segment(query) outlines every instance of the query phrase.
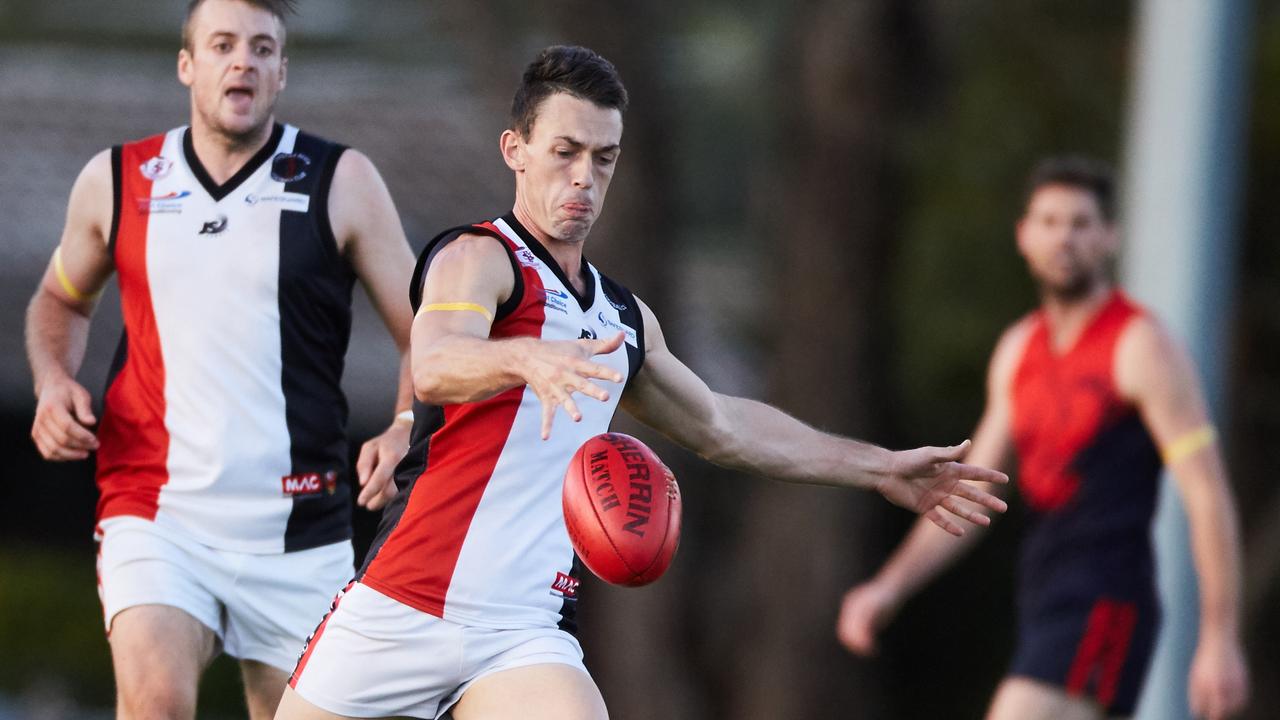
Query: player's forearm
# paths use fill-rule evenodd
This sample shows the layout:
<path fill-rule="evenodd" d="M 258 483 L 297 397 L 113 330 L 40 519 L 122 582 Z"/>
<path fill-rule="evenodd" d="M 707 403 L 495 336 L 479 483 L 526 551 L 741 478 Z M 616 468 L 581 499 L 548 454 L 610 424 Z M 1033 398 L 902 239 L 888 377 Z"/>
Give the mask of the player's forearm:
<path fill-rule="evenodd" d="M 916 522 L 911 531 L 876 576 L 876 581 L 883 583 L 901 598 L 909 597 L 952 565 L 963 555 L 972 549 L 980 538 L 984 536 L 987 528 L 980 526 L 971 527 L 962 537 L 953 536 L 926 519 L 922 518 Z"/>
<path fill-rule="evenodd" d="M 87 346 L 90 318 L 60 301 L 42 288 L 36 291 L 27 309 L 25 335 L 27 353 L 33 376 L 34 390 L 37 398 L 48 379 L 55 377 L 74 377 L 82 364 Z"/>
<path fill-rule="evenodd" d="M 401 352 L 397 391 L 395 403 L 395 413 L 399 413 L 411 409 L 414 396 L 414 382 L 411 367 L 410 353 L 406 350 Z"/>
<path fill-rule="evenodd" d="M 1239 533 L 1234 504 L 1224 479 L 1205 477 L 1183 483 L 1182 487 L 1191 533 L 1192 550 L 1199 578 L 1202 634 L 1215 634 L 1221 637 L 1238 635 L 1241 597 L 1241 566 Z"/>
<path fill-rule="evenodd" d="M 716 395 L 718 417 L 704 457 L 720 465 L 786 481 L 868 489 L 874 488 L 880 479 L 891 473 L 893 453 L 878 446 L 821 432 L 771 406 L 747 399 Z"/>
<path fill-rule="evenodd" d="M 525 382 L 519 371 L 522 344 L 537 341 L 527 338 L 496 340 L 483 339 L 465 335 L 451 335 L 437 340 L 429 346 L 414 351 L 412 357 L 412 391 L 420 402 L 436 405 L 454 404 L 484 400 Z"/>

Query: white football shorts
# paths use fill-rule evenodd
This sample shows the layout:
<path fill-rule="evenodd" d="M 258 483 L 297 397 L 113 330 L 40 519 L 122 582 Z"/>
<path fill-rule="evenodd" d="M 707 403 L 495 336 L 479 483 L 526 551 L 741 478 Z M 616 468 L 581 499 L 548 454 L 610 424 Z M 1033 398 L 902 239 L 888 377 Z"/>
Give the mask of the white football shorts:
<path fill-rule="evenodd" d="M 181 609 L 215 632 L 226 654 L 238 659 L 259 661 L 290 673 L 295 667 L 300 647 L 330 605 L 334 592 L 344 586 L 354 574 L 352 545 L 347 541 L 290 553 L 254 554 L 214 549 L 143 518 L 124 516 L 110 518 L 99 524 L 98 585 L 108 635 L 115 615 L 128 608 L 143 605 L 164 605 Z"/>
<path fill-rule="evenodd" d="M 351 717 L 381 717 L 404 716 L 432 720 L 449 710 L 475 681 L 493 673 L 530 665 L 552 663 L 569 665 L 586 673 L 581 646 L 571 634 L 555 627 L 524 629 L 496 629 L 462 625 L 414 609 L 359 583 L 352 583 L 333 600 L 333 609 L 311 636 L 289 683 L 308 702 L 330 712 Z"/>

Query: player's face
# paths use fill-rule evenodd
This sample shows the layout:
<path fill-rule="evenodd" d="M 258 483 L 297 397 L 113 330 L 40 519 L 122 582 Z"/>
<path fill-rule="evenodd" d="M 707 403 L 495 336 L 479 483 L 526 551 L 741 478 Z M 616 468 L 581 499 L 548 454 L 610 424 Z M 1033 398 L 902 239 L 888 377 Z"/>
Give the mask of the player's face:
<path fill-rule="evenodd" d="M 179 79 L 191 89 L 193 114 L 207 127 L 232 139 L 247 140 L 257 136 L 271 119 L 277 94 L 284 88 L 287 62 L 283 55 L 284 30 L 276 17 L 267 11 L 236 0 L 207 0 L 197 10 L 191 22 L 191 48 L 179 51 Z"/>
<path fill-rule="evenodd" d="M 543 232 L 559 240 L 576 243 L 584 240 L 600 212 L 618 159 L 623 125 L 620 112 L 565 93 L 556 93 L 543 100 L 527 139 L 510 130 L 503 136 L 504 157 L 517 175 L 518 201 Z"/>
<path fill-rule="evenodd" d="M 1047 185 L 1037 190 L 1031 197 L 1025 214 L 1017 226 L 1018 247 L 1027 262 L 1032 275 L 1045 293 L 1065 299 L 1082 297 L 1090 292 L 1105 276 L 1107 262 L 1115 250 L 1116 233 L 1113 225 L 1104 218 L 1094 194 L 1086 189 L 1064 185 Z"/>

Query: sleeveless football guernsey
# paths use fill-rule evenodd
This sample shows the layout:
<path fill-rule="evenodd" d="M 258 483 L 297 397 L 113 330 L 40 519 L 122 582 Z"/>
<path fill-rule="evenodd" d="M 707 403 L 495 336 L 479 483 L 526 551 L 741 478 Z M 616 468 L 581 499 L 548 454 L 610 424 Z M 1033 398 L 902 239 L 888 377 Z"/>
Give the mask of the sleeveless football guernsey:
<path fill-rule="evenodd" d="M 549 441 L 540 439 L 542 407 L 534 391 L 521 384 L 484 401 L 439 407 L 416 404 L 411 449 L 396 471 L 401 492 L 387 511 L 359 582 L 420 611 L 466 625 L 509 629 L 557 626 L 572 632 L 579 568 L 567 533 L 561 503 L 563 477 L 573 454 L 588 438 L 607 431 L 626 383 L 638 372 L 643 361 L 643 321 L 633 294 L 582 261 L 588 288 L 579 296 L 549 252 L 510 214 L 494 221 L 444 232 L 423 249 L 410 294 L 416 312 L 426 267 L 435 251 L 464 232 L 493 236 L 506 247 L 516 280 L 512 296 L 497 309 L 490 338 L 532 337 L 547 340 L 602 339 L 623 331 L 626 340 L 618 350 L 592 359 L 623 374 L 623 384 L 593 380 L 609 392 L 608 402 L 579 397 L 582 421 L 574 423 L 559 411 Z"/>
<path fill-rule="evenodd" d="M 223 185 L 215 184 L 196 157 L 187 127 L 111 149 L 115 209 L 109 243 L 119 277 L 124 328 L 104 398 L 97 467 L 99 521 L 116 516 L 138 516 L 175 529 L 208 546 L 241 552 L 268 553 L 306 549 L 351 537 L 346 432 L 347 406 L 339 385 L 351 322 L 350 299 L 355 275 L 339 253 L 326 210 L 333 171 L 344 147 L 277 124 L 265 146 Z"/>

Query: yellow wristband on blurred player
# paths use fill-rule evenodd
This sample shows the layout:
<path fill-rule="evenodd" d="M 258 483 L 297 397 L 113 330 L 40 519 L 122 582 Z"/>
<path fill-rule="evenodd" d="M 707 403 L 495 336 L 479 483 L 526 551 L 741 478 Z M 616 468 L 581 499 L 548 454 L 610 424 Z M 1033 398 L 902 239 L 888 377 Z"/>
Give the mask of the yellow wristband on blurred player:
<path fill-rule="evenodd" d="M 55 273 L 62 288 L 72 299 L 78 302 L 91 299 L 94 295 L 88 295 L 79 290 L 72 282 L 66 273 L 61 254 L 61 245 L 55 249 L 54 256 L 54 263 Z"/>
<path fill-rule="evenodd" d="M 492 323 L 494 319 L 493 314 L 486 308 L 476 303 L 464 302 L 450 302 L 448 303 L 435 303 L 422 306 L 419 310 L 419 313 L 427 312 L 446 311 L 466 311 L 479 313 Z"/>
<path fill-rule="evenodd" d="M 1206 424 L 1181 436 L 1162 449 L 1162 456 L 1165 466 L 1170 467 L 1193 455 L 1214 443 L 1217 437 L 1216 430 L 1212 425 Z"/>

